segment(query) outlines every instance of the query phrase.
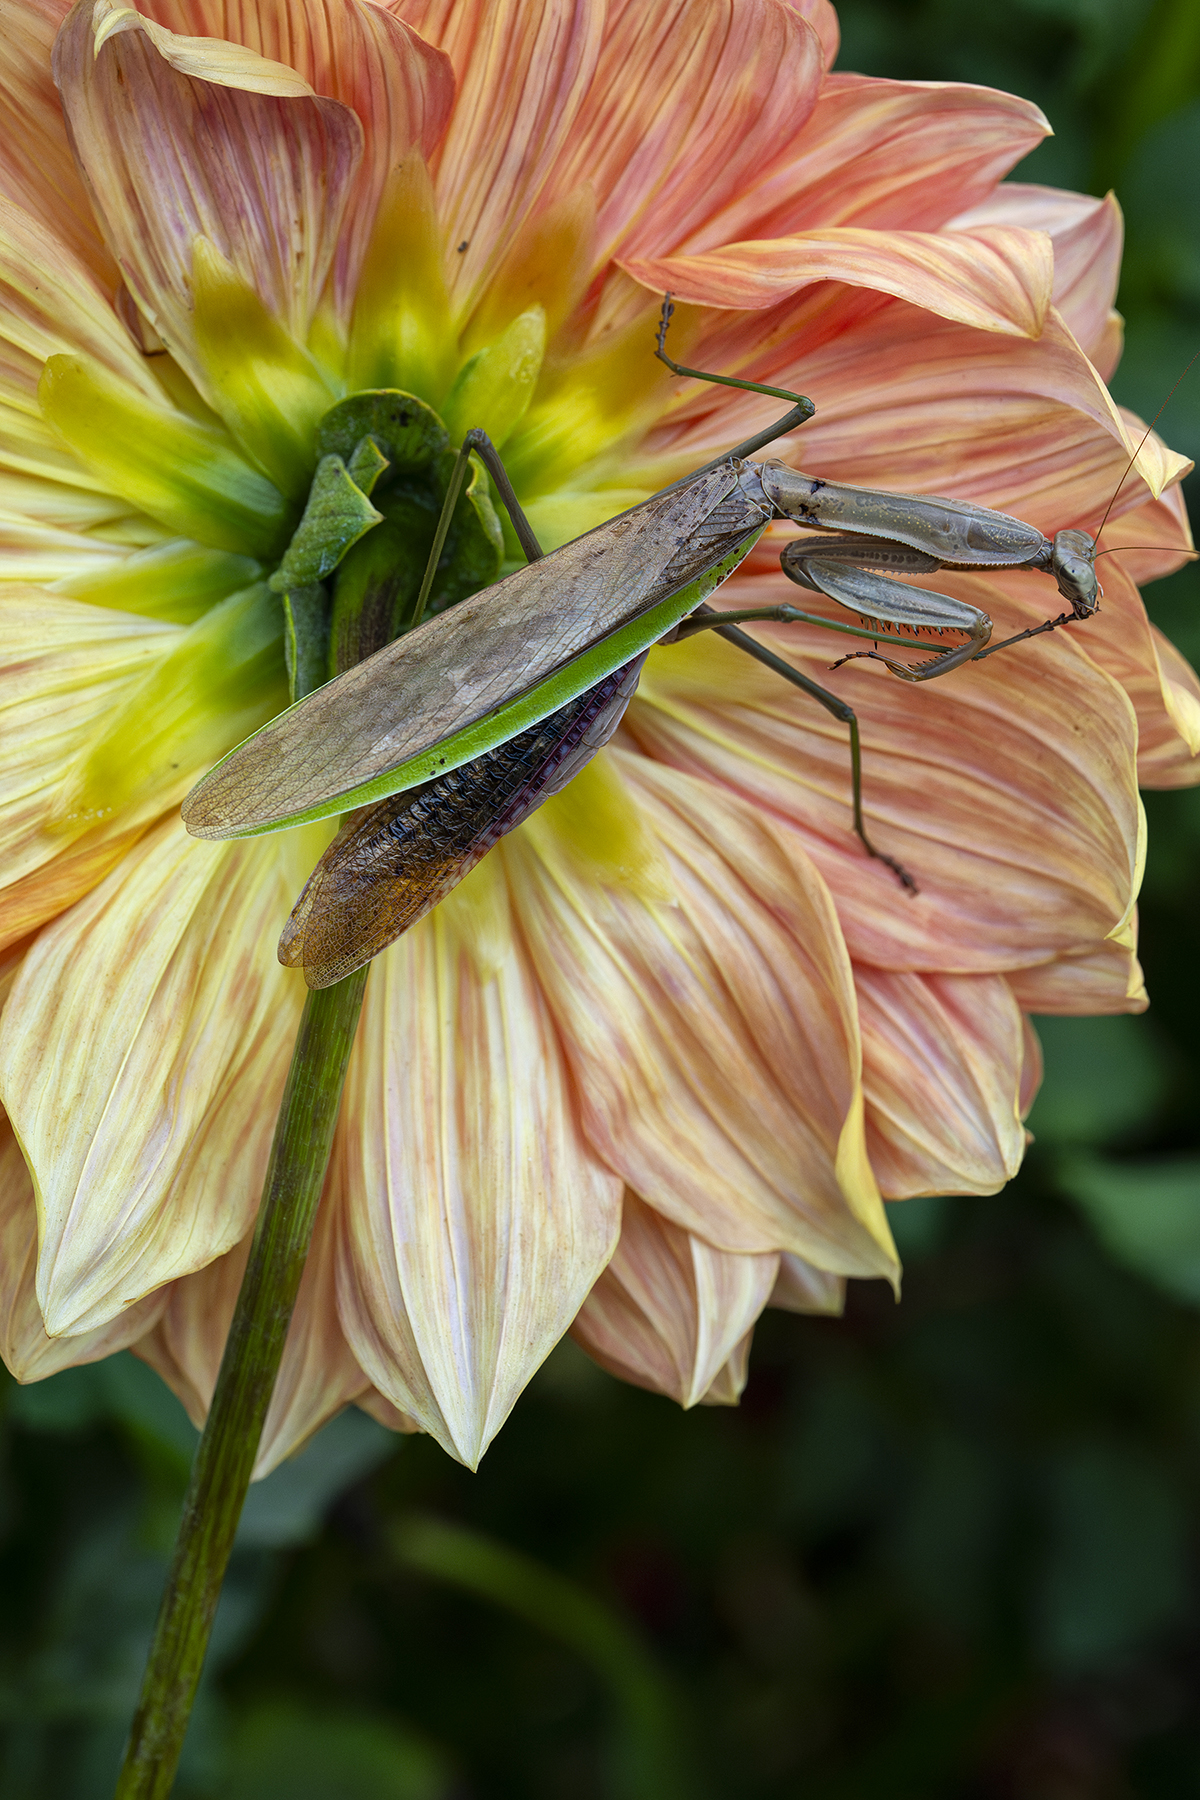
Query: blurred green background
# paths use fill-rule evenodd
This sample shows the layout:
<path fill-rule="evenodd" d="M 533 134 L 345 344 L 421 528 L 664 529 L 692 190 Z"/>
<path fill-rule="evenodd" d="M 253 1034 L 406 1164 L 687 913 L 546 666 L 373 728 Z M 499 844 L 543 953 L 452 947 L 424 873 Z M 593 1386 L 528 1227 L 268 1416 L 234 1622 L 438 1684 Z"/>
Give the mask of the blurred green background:
<path fill-rule="evenodd" d="M 692 1412 L 613 1382 L 567 1343 L 538 1377 L 475 1477 L 423 1440 L 398 1440 L 351 1411 L 251 1495 L 177 1792 L 182 1800 L 894 1800 L 1189 1800 L 1200 1795 L 1200 933 L 1200 790 L 1150 797 L 1151 849 L 1142 930 L 1153 1011 L 1138 1019 L 1045 1022 L 1048 1080 L 1032 1121 L 1038 1140 L 1020 1179 L 996 1199 L 910 1202 L 891 1211 L 908 1272 L 902 1307 L 878 1284 L 855 1285 L 844 1323 L 765 1315 L 741 1411 Z M 157 1379 L 129 1355 L 22 1390 L 6 1383 L 0 1480 L 0 1793 L 4 1800 L 107 1800 L 138 1681 L 195 1433 Z M 1115 394 L 1150 418 L 1200 343 L 1200 2 L 1176 0 L 850 0 L 840 67 L 884 75 L 984 82 L 1033 97 L 1057 131 L 1019 175 L 1099 193 L 1114 185 L 1128 215 L 1127 350 Z M 1149 592 L 1156 620 L 1200 663 L 1200 577 L 1195 565 Z M 1200 458 L 1200 365 L 1171 400 L 1161 428 L 1172 445 Z"/>

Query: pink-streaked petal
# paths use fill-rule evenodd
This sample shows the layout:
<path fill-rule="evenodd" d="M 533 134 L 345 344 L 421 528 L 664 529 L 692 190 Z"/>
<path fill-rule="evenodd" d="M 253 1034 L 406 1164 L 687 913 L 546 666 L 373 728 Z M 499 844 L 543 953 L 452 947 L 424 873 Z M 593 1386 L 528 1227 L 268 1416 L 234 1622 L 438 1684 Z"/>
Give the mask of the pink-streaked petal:
<path fill-rule="evenodd" d="M 829 0 L 785 0 L 791 9 L 806 21 L 816 33 L 821 47 L 823 64 L 826 71 L 830 70 L 836 60 L 840 44 L 840 28 L 836 10 Z"/>
<path fill-rule="evenodd" d="M 98 486 L 43 418 L 38 405 L 38 385 L 46 359 L 58 353 L 82 353 L 128 387 L 132 395 L 161 400 L 161 391 L 116 315 L 101 279 L 86 262 L 29 213 L 0 197 L 0 464 L 22 473 L 7 476 L 8 481 L 77 492 Z M 113 509 L 110 495 L 99 503 Z"/>
<path fill-rule="evenodd" d="M 829 672 L 830 638 L 795 626 L 761 633 L 772 649 L 855 707 L 862 726 L 865 812 L 877 847 L 900 859 L 921 886 L 917 897 L 904 893 L 887 867 L 869 861 L 851 830 L 849 758 L 845 728 L 762 666 L 710 637 L 652 652 L 624 726 L 646 754 L 741 796 L 796 828 L 832 891 L 854 961 L 885 968 L 964 973 L 1002 972 L 1100 943 L 1127 920 L 1141 870 L 1142 822 L 1135 791 L 1136 720 L 1123 690 L 1060 634 L 915 688 L 868 662 Z M 1006 599 L 998 586 L 941 572 L 938 586 L 998 614 Z M 764 604 L 784 583 L 736 579 L 720 592 L 728 604 Z"/>
<path fill-rule="evenodd" d="M 468 314 L 517 231 L 543 199 L 548 182 L 558 174 L 578 113 L 596 73 L 605 13 L 598 0 L 481 0 L 465 5 L 459 0 L 404 0 L 390 8 L 450 56 L 458 88 L 453 115 L 433 164 L 439 215 L 449 253 L 447 273 L 456 315 Z"/>
<path fill-rule="evenodd" d="M 987 1194 L 997 1192 L 1017 1171 L 1026 1145 L 1018 1111 L 1025 1050 L 1020 1011 L 1004 976 L 921 975 L 857 965 L 855 971 L 863 1043 L 868 1149 L 884 1197 L 894 1200 L 921 1194 Z"/>
<path fill-rule="evenodd" d="M 34 1174 L 41 1221 L 38 1297 L 50 1333 L 94 1329 L 163 1283 L 202 1267 L 245 1235 L 261 1183 L 304 987 L 269 954 L 300 882 L 310 841 L 198 845 L 172 817 L 142 840 L 100 886 L 42 932 L 26 955 L 0 1026 L 0 1091 Z"/>
<path fill-rule="evenodd" d="M 649 8 L 640 0 L 619 0 L 609 7 L 607 32 L 596 73 L 554 184 L 560 193 L 589 180 L 597 195 L 596 266 L 615 253 L 651 255 L 680 248 L 700 235 L 711 244 L 706 228 L 712 214 L 735 202 L 743 188 L 789 153 L 818 97 L 822 68 L 820 39 L 798 11 L 776 0 L 672 0 Z"/>
<path fill-rule="evenodd" d="M 1106 379 L 1113 373 L 1108 358 L 1123 242 L 1123 223 L 1120 207 L 1111 192 L 1104 199 L 1031 184 L 1008 182 L 1000 184 L 985 200 L 950 222 L 952 229 L 974 230 L 981 226 L 1021 227 L 1050 234 L 1054 253 L 1053 302 L 1081 346 Z"/>
<path fill-rule="evenodd" d="M 619 1227 L 621 1182 L 600 1164 L 583 1139 L 553 1022 L 526 954 L 512 931 L 502 865 L 492 857 L 431 915 L 375 961 L 347 1083 L 334 1163 L 339 1207 L 339 1307 L 345 1336 L 373 1385 L 460 1460 L 474 1467 L 530 1377 L 565 1331 L 612 1253 Z"/>
<path fill-rule="evenodd" d="M 846 1286 L 845 1277 L 832 1274 L 791 1253 L 783 1253 L 780 1257 L 778 1274 L 768 1302 L 769 1307 L 798 1313 L 839 1316 L 844 1310 Z"/>
<path fill-rule="evenodd" d="M 0 1115 L 0 1357 L 19 1382 L 39 1381 L 63 1368 L 95 1361 L 127 1347 L 154 1325 L 168 1298 L 165 1293 L 147 1296 L 96 1330 L 79 1335 L 48 1338 L 34 1291 L 37 1256 L 37 1219 L 33 1183 L 8 1121 Z"/>
<path fill-rule="evenodd" d="M 730 244 L 703 254 L 652 259 L 624 259 L 621 266 L 654 292 L 668 291 L 681 301 L 722 309 L 764 309 L 782 302 L 807 284 L 829 280 L 888 294 L 937 315 L 981 330 L 1031 338 L 1040 335 L 1050 301 L 1055 266 L 1050 241 L 1045 232 L 983 226 L 971 231 L 921 233 L 838 227 L 769 240 Z"/>
<path fill-rule="evenodd" d="M 601 1155 L 657 1211 L 721 1249 L 741 1253 L 791 1249 L 836 1271 L 889 1275 L 894 1266 L 883 1210 L 863 1151 L 859 1043 L 852 981 L 835 910 L 799 839 L 732 795 L 621 753 L 613 758 L 664 855 L 675 894 L 674 906 L 623 884 L 618 872 L 588 863 L 586 829 L 574 814 L 589 792 L 577 782 L 505 842 L 524 929 L 570 1059 L 589 1137 Z"/>
<path fill-rule="evenodd" d="M 318 1221 L 286 1340 L 282 1360 L 258 1448 L 252 1479 L 260 1480 L 348 1404 L 359 1401 L 370 1386 L 346 1344 L 337 1317 L 333 1247 L 321 1214 Z M 183 1404 L 195 1426 L 202 1428 L 210 1403 L 252 1240 L 248 1234 L 240 1244 L 202 1269 L 172 1283 L 160 1322 L 134 1346 L 136 1353 L 160 1374 Z"/>
<path fill-rule="evenodd" d="M 455 94 L 450 59 L 385 7 L 356 0 L 238 0 L 151 0 L 141 8 L 145 16 L 175 33 L 231 40 L 296 71 L 316 94 L 345 103 L 365 126 L 365 151 L 348 206 L 346 228 L 338 248 L 336 271 L 341 306 L 351 299 L 364 248 L 388 174 L 416 146 L 428 159 L 444 133 Z"/>
<path fill-rule="evenodd" d="M 63 783 L 99 727 L 178 640 L 179 628 L 15 586 L 0 593 L 0 722 L 7 751 L 0 781 L 0 943 L 14 942 L 74 901 L 108 870 L 141 828 L 125 820 L 64 822 L 57 813 Z"/>
<path fill-rule="evenodd" d="M 1144 1012 L 1149 1004 L 1141 967 L 1132 946 L 1108 941 L 1086 954 L 1065 958 L 1013 973 L 1007 978 L 1022 1009 L 1028 1013 L 1081 1016 Z"/>
<path fill-rule="evenodd" d="M 194 240 L 203 235 L 220 250 L 300 343 L 304 341 L 332 262 L 345 209 L 362 158 L 363 128 L 349 106 L 314 95 L 306 82 L 286 67 L 221 39 L 178 37 L 128 9 L 117 12 L 112 0 L 79 0 L 55 44 L 55 73 L 81 171 L 130 291 L 172 354 L 201 385 L 204 376 L 192 353 L 191 266 Z"/>
<path fill-rule="evenodd" d="M 627 1190 L 623 1208 L 621 1235 L 612 1259 L 585 1302 L 573 1326 L 572 1336 L 600 1365 L 627 1382 L 668 1395 L 687 1409 L 701 1401 L 756 1321 L 776 1284 L 779 1255 L 729 1255 L 668 1221 Z"/>
<path fill-rule="evenodd" d="M 979 333 L 879 295 L 831 285 L 764 314 L 710 314 L 703 335 L 689 347 L 688 363 L 810 393 L 819 409 L 800 436 L 780 445 L 785 459 L 829 479 L 913 494 L 947 494 L 1020 516 L 1050 535 L 1067 526 L 1095 530 L 1109 498 L 1121 484 L 1114 520 L 1182 476 L 1191 465 L 1139 431 L 1121 414 L 1069 331 L 1052 308 L 1038 340 Z M 704 386 L 642 447 L 653 471 L 679 474 L 718 453 L 763 423 L 763 400 Z"/>
<path fill-rule="evenodd" d="M 51 75 L 51 56 L 55 35 L 70 6 L 60 0 L 16 0 L 5 7 L 0 35 L 0 195 L 53 226 L 61 242 L 111 289 L 118 278 L 101 236 L 70 151 L 59 96 Z"/>
<path fill-rule="evenodd" d="M 714 210 L 690 243 L 677 247 L 693 251 L 757 237 L 778 237 L 813 227 L 848 225 L 903 230 L 934 230 L 988 195 L 1007 170 L 1040 142 L 1050 129 L 1039 109 L 1028 101 L 990 89 L 951 83 L 902 82 L 838 73 L 825 79 L 816 105 L 788 152 L 766 167 L 720 210 Z"/>

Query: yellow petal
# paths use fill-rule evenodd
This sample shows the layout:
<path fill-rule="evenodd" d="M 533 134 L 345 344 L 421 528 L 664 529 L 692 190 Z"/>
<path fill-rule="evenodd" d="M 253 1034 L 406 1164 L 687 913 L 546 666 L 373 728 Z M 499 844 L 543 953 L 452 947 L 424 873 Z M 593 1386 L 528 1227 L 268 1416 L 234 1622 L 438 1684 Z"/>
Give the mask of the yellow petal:
<path fill-rule="evenodd" d="M 375 962 L 347 1083 L 336 1153 L 341 1213 L 339 1299 L 342 1324 L 357 1359 L 377 1389 L 468 1466 L 475 1466 L 527 1381 L 569 1325 L 611 1253 L 619 1225 L 620 1181 L 600 1165 L 582 1140 L 554 1026 L 510 921 L 501 865 L 493 856 L 444 903 Z"/>
<path fill-rule="evenodd" d="M 505 842 L 523 926 L 557 1019 L 582 1102 L 586 1132 L 598 1151 L 654 1209 L 722 1249 L 742 1253 L 787 1248 L 845 1274 L 889 1274 L 896 1266 L 885 1217 L 866 1158 L 861 1114 L 860 1051 L 851 973 L 832 901 L 796 835 L 727 792 L 621 753 L 616 760 L 664 854 L 678 904 L 659 904 L 621 885 L 579 853 L 584 834 L 569 824 L 576 800 L 571 786 Z"/>
<path fill-rule="evenodd" d="M 69 904 L 106 872 L 139 828 L 121 820 L 100 823 L 79 816 L 68 829 L 55 816 L 62 783 L 103 720 L 166 654 L 181 635 L 177 628 L 15 586 L 0 594 L 0 719 L 6 750 L 0 785 L 0 943 L 11 943 Z"/>
<path fill-rule="evenodd" d="M 858 966 L 855 970 L 863 1042 L 868 1148 L 884 1196 L 894 1200 L 918 1194 L 983 1194 L 997 1192 L 1018 1169 L 1026 1145 L 1018 1111 L 1024 1055 L 1022 1019 L 1012 991 L 1003 976 L 922 975 Z"/>
<path fill-rule="evenodd" d="M 21 1152 L 7 1120 L 0 1116 L 0 1356 L 12 1374 L 21 1382 L 39 1381 L 63 1368 L 95 1361 L 127 1347 L 154 1325 L 168 1298 L 165 1292 L 146 1297 L 95 1330 L 83 1334 L 48 1338 L 34 1290 L 37 1253 L 37 1221 L 33 1185 Z"/>
<path fill-rule="evenodd" d="M 34 1174 L 41 1222 L 38 1297 L 50 1333 L 93 1329 L 165 1282 L 206 1264 L 243 1237 L 257 1199 L 303 992 L 302 982 L 280 968 L 271 952 L 314 843 L 199 846 L 170 818 L 143 839 L 97 889 L 40 934 L 25 959 L 0 1023 L 0 1091 Z"/>
<path fill-rule="evenodd" d="M 675 1398 L 685 1408 L 701 1402 L 766 1305 L 775 1283 L 780 1261 L 776 1254 L 734 1255 L 719 1250 L 667 1220 L 627 1190 L 624 1202 L 621 1235 L 611 1262 L 590 1293 L 572 1328 L 572 1334 L 596 1361 L 621 1378 Z"/>

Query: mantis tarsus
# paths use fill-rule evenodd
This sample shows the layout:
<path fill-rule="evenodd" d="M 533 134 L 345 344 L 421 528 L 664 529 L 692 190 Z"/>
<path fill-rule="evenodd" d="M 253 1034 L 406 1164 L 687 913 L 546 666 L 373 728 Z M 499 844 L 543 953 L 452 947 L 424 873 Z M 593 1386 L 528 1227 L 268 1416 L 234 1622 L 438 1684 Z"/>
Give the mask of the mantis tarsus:
<path fill-rule="evenodd" d="M 893 579 L 938 570 L 1036 569 L 1051 573 L 1071 610 L 1018 638 L 1092 615 L 1098 602 L 1093 539 L 1081 531 L 1060 531 L 1052 542 L 1019 519 L 950 499 L 891 494 L 824 481 L 780 463 L 744 460 L 812 415 L 814 407 L 803 395 L 680 366 L 665 354 L 665 335 L 673 308 L 664 300 L 656 353 L 671 371 L 792 401 L 784 418 L 643 503 L 544 558 L 487 435 L 470 431 L 461 447 L 409 631 L 312 692 L 241 745 L 199 783 L 183 806 L 188 829 L 203 838 L 251 835 L 369 807 L 348 820 L 313 872 L 280 940 L 280 960 L 303 966 L 310 986 L 328 986 L 367 961 L 442 899 L 501 837 L 568 781 L 616 730 L 652 644 L 713 628 L 816 700 L 850 729 L 854 828 L 866 850 L 915 893 L 912 875 L 869 841 L 862 815 L 860 734 L 853 708 L 739 629 L 752 621 L 808 622 L 874 642 L 870 656 L 907 681 L 925 681 L 989 653 L 990 619 L 963 601 Z M 528 566 L 421 623 L 433 574 L 472 452 L 483 461 L 506 505 Z M 703 604 L 776 517 L 827 535 L 794 541 L 782 551 L 782 568 L 797 584 L 834 600 L 867 622 L 856 627 L 785 605 L 718 613 Z M 878 648 L 929 649 L 919 639 L 888 635 L 882 627 L 961 632 L 964 641 L 910 665 Z M 388 450 L 366 434 L 341 468 L 377 467 Z M 380 396 L 394 412 L 399 396 Z"/>

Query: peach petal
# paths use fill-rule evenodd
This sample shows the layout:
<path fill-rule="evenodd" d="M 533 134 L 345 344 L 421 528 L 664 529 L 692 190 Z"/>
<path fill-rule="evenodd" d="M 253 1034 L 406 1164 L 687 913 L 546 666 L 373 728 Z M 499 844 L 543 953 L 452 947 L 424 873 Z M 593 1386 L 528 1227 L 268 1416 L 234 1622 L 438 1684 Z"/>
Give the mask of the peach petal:
<path fill-rule="evenodd" d="M 855 971 L 863 1043 L 868 1149 L 883 1194 L 892 1201 L 920 1194 L 987 1194 L 997 1192 L 1018 1170 L 1026 1146 L 1018 1112 L 1025 1050 L 1020 1010 L 1003 976 L 922 975 L 857 965 Z"/>
<path fill-rule="evenodd" d="M 454 99 L 454 80 L 449 58 L 383 6 L 353 0 L 258 0 L 249 8 L 240 0 L 150 0 L 142 9 L 146 17 L 177 34 L 231 40 L 295 71 L 315 94 L 339 101 L 353 110 L 365 126 L 365 152 L 348 207 L 346 229 L 337 250 L 336 273 L 340 305 L 344 308 L 352 297 L 366 242 L 388 174 L 416 146 L 428 158 L 443 135 Z"/>
<path fill-rule="evenodd" d="M 773 1308 L 805 1314 L 840 1315 L 844 1309 L 846 1285 L 845 1277 L 836 1275 L 818 1267 L 793 1254 L 784 1252 L 780 1257 L 778 1275 L 767 1304 Z"/>
<path fill-rule="evenodd" d="M 844 727 L 746 656 L 706 638 L 651 653 L 624 727 L 645 754 L 732 792 L 796 827 L 835 897 L 838 916 L 854 961 L 885 968 L 966 973 L 1001 972 L 1092 947 L 1124 926 L 1140 876 L 1143 825 L 1135 794 L 1136 721 L 1123 690 L 1062 636 L 1037 639 L 1036 654 L 1001 656 L 917 688 L 861 662 L 829 674 L 829 639 L 794 626 L 762 633 L 775 651 L 854 706 L 862 726 L 865 810 L 872 839 L 913 873 L 922 889 L 916 897 L 903 893 L 888 869 L 867 859 L 850 828 L 849 758 Z M 1005 597 L 993 584 L 941 573 L 938 586 L 997 612 Z M 764 604 L 776 583 L 734 580 L 720 592 L 732 604 Z"/>
<path fill-rule="evenodd" d="M 1009 168 L 1039 143 L 1050 129 L 1040 110 L 1028 101 L 990 89 L 962 84 L 891 81 L 851 74 L 827 75 L 814 109 L 786 152 L 708 218 L 701 233 L 683 248 L 702 251 L 727 242 L 776 237 L 807 228 L 847 225 L 903 230 L 934 230 L 988 195 Z"/>
<path fill-rule="evenodd" d="M 1111 515 L 1100 538 L 1104 554 L 1099 560 L 1101 576 L 1106 579 L 1110 548 L 1119 554 L 1119 565 L 1133 582 L 1140 586 L 1170 574 L 1190 560 L 1193 541 L 1184 493 L 1178 484 L 1167 489 L 1156 499 L 1145 499 L 1128 510 L 1122 505 L 1123 493 L 1105 493 L 1101 516 L 1112 498 L 1115 521 Z M 1127 425 L 1138 437 L 1142 433 L 1141 420 L 1122 410 Z M 1091 522 L 1099 529 L 1099 518 Z"/>
<path fill-rule="evenodd" d="M 743 187 L 788 154 L 817 99 L 822 70 L 821 42 L 801 12 L 775 0 L 674 0 L 648 8 L 638 0 L 623 0 L 611 6 L 597 70 L 554 183 L 560 194 L 587 180 L 597 195 L 596 267 L 615 254 L 653 254 L 680 248 L 706 232 L 710 215 L 736 200 Z"/>
<path fill-rule="evenodd" d="M 416 1420 L 396 1407 L 376 1389 L 370 1388 L 356 1397 L 355 1404 L 363 1411 L 390 1430 L 406 1435 L 421 1433 L 422 1428 Z"/>
<path fill-rule="evenodd" d="M 1120 207 L 1111 192 L 1103 199 L 1032 184 L 1004 182 L 984 200 L 949 223 L 954 230 L 973 230 L 981 226 L 1013 226 L 1049 233 L 1054 251 L 1053 303 L 1086 353 L 1107 380 L 1113 369 L 1100 363 L 1109 346 L 1123 243 L 1123 222 Z"/>
<path fill-rule="evenodd" d="M 1024 1045 L 1019 1102 L 1019 1113 L 1022 1120 L 1027 1117 L 1042 1083 L 1044 1067 L 1040 1041 L 1030 1018 L 1022 1014 L 1022 1024 Z"/>
<path fill-rule="evenodd" d="M 611 1254 L 619 1229 L 621 1184 L 590 1152 L 579 1129 L 552 1018 L 510 921 L 501 864 L 492 857 L 431 915 L 384 953 L 372 968 L 361 1028 L 349 1071 L 334 1164 L 338 1209 L 340 1317 L 353 1353 L 376 1389 L 468 1466 L 475 1466 L 528 1380 L 569 1325 Z"/>
<path fill-rule="evenodd" d="M 295 72 L 225 40 L 177 36 L 113 0 L 79 0 L 55 46 L 55 72 L 81 171 L 133 297 L 169 349 L 203 390 L 203 373 L 192 352 L 190 273 L 193 241 L 203 235 L 239 270 L 298 341 L 304 342 L 335 251 L 342 218 L 362 157 L 363 127 L 347 105 L 317 96 Z"/>
<path fill-rule="evenodd" d="M 558 172 L 581 105 L 594 77 L 604 23 L 604 8 L 595 0 L 482 0 L 466 6 L 458 0 L 404 0 L 390 9 L 449 55 L 458 85 L 454 110 L 439 151 L 432 160 L 439 214 L 448 251 L 447 274 L 455 312 L 464 317 L 471 311 L 512 238 L 543 198 L 547 184 Z"/>
<path fill-rule="evenodd" d="M 575 1339 L 602 1367 L 633 1384 L 666 1394 L 688 1409 L 703 1399 L 766 1305 L 778 1276 L 779 1255 L 731 1255 L 669 1222 L 629 1191 L 625 1195 L 620 1238 L 613 1257 L 586 1300 L 571 1330 Z"/>
<path fill-rule="evenodd" d="M 7 751 L 0 787 L 0 853 L 4 862 L 0 899 L 0 942 L 12 942 L 61 909 L 102 876 L 132 840 L 129 820 L 76 821 L 68 828 L 55 816 L 61 786 L 98 727 L 170 649 L 180 635 L 177 628 L 14 585 L 0 594 L 0 714 Z"/>
<path fill-rule="evenodd" d="M 113 310 L 108 290 L 92 269 L 41 222 L 9 201 L 0 198 L 0 337 L 4 345 L 4 398 L 35 408 L 40 367 L 55 353 L 75 353 L 87 356 L 136 392 L 161 403 L 161 391 Z"/>
<path fill-rule="evenodd" d="M 1095 529 L 1107 500 L 1125 476 L 1114 514 L 1128 511 L 1181 476 L 1190 465 L 1151 437 L 1143 446 L 1053 308 L 1038 340 L 979 333 L 895 301 L 850 288 L 828 287 L 763 314 L 717 313 L 687 357 L 692 366 L 726 371 L 810 393 L 819 411 L 786 450 L 786 457 L 827 478 L 900 492 L 950 495 L 1013 513 L 1050 534 L 1069 525 Z M 671 468 L 676 475 L 715 454 L 762 423 L 762 399 L 706 392 L 687 401 L 658 439 L 670 438 Z M 652 437 L 645 454 L 652 460 L 659 446 Z"/>
<path fill-rule="evenodd" d="M 651 900 L 587 859 L 569 788 L 506 841 L 524 931 L 556 1017 L 582 1102 L 585 1128 L 596 1149 L 655 1210 L 726 1252 L 767 1253 L 784 1247 L 845 1274 L 890 1274 L 895 1266 L 884 1214 L 864 1152 L 859 1081 L 860 1056 L 853 987 L 835 911 L 799 840 L 756 808 L 710 786 L 619 753 L 615 759 L 667 862 L 676 905 Z"/>
<path fill-rule="evenodd" d="M 303 987 L 268 954 L 316 842 L 198 846 L 172 817 L 152 831 L 95 890 L 42 932 L 27 954 L 0 1025 L 0 1090 L 35 1177 L 41 1225 L 38 1297 L 50 1333 L 92 1330 L 167 1281 L 202 1267 L 244 1236 L 263 1174 Z"/>
<path fill-rule="evenodd" d="M 723 309 L 766 309 L 811 283 L 828 280 L 885 293 L 937 315 L 982 330 L 1033 338 L 1041 333 L 1055 275 L 1053 253 L 1046 233 L 1013 228 L 980 226 L 976 230 L 932 233 L 869 230 L 858 227 L 829 228 L 775 239 L 730 244 L 700 255 L 624 260 L 621 266 L 654 292 L 669 291 L 683 302 Z"/>
<path fill-rule="evenodd" d="M 749 1377 L 749 1358 L 753 1334 L 749 1331 L 734 1350 L 707 1390 L 701 1397 L 698 1404 L 710 1406 L 734 1406 L 738 1404 Z"/>
<path fill-rule="evenodd" d="M 165 1291 L 145 1297 L 96 1330 L 78 1335 L 48 1338 L 36 1299 L 34 1278 L 37 1256 L 37 1217 L 33 1186 L 23 1157 L 8 1122 L 0 1116 L 0 1357 L 19 1382 L 39 1381 L 63 1368 L 95 1361 L 127 1347 L 154 1325 L 167 1300 Z"/>
<path fill-rule="evenodd" d="M 318 1219 L 251 1477 L 260 1480 L 282 1461 L 299 1450 L 316 1431 L 351 1402 L 360 1402 L 370 1386 L 345 1342 L 337 1318 L 333 1248 L 323 1224 L 325 1208 Z M 252 1233 L 239 1244 L 200 1270 L 173 1282 L 161 1320 L 135 1347 L 135 1353 L 156 1370 L 181 1401 L 197 1429 L 203 1426 L 211 1402 L 225 1344 L 248 1258 Z"/>
<path fill-rule="evenodd" d="M 1148 1005 L 1142 970 L 1132 946 L 1110 942 L 1073 957 L 1065 957 L 1043 965 L 1013 972 L 1007 978 L 1021 1007 L 1028 1013 L 1081 1016 L 1144 1012 Z"/>
<path fill-rule="evenodd" d="M 36 217 L 53 220 L 59 240 L 111 290 L 119 278 L 99 233 L 91 207 L 71 157 L 58 94 L 50 72 L 53 40 L 69 8 L 69 0 L 17 0 L 5 8 L 3 32 L 0 36 L 0 194 Z"/>
<path fill-rule="evenodd" d="M 831 70 L 836 60 L 840 44 L 840 27 L 835 7 L 827 0 L 787 0 L 787 5 L 810 25 L 817 35 L 821 48 L 823 65 L 826 71 Z"/>
<path fill-rule="evenodd" d="M 1196 785 L 1200 778 L 1200 680 L 1181 654 L 1154 626 L 1150 628 L 1159 671 L 1163 708 L 1154 705 L 1157 696 L 1152 693 L 1144 713 L 1137 694 L 1130 692 L 1139 713 L 1139 782 L 1143 787 L 1155 789 Z"/>

